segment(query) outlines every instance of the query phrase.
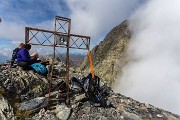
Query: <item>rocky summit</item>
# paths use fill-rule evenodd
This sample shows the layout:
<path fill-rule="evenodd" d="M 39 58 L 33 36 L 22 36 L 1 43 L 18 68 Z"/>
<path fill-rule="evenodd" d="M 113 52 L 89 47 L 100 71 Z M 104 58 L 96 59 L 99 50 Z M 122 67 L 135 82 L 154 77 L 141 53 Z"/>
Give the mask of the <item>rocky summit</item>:
<path fill-rule="evenodd" d="M 53 79 L 51 88 L 49 88 L 50 81 L 49 81 L 48 77 L 37 74 L 30 70 L 23 70 L 20 68 L 9 68 L 5 65 L 1 65 L 0 68 L 0 120 L 179 120 L 180 116 L 174 114 L 169 112 L 145 103 L 141 103 L 129 97 L 124 96 L 119 93 L 114 93 L 108 85 L 100 79 L 99 91 L 101 95 L 98 99 L 99 102 L 92 100 L 89 93 L 87 93 L 86 89 L 77 85 L 82 83 L 81 82 L 83 75 L 73 69 L 70 69 L 70 73 L 73 78 L 70 82 L 70 103 L 68 106 L 66 103 L 66 99 L 65 82 L 57 77 Z M 55 65 L 58 75 L 58 70 L 62 70 L 63 65 L 59 63 Z M 49 94 L 49 90 L 51 91 Z"/>

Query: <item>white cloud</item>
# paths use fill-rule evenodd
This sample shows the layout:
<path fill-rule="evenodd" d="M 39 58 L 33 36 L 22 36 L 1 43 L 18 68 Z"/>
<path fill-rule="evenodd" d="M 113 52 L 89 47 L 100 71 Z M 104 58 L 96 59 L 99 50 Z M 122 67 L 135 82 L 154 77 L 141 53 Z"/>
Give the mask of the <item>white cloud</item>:
<path fill-rule="evenodd" d="M 74 33 L 88 35 L 92 37 L 92 42 L 95 42 L 96 44 L 100 41 L 97 40 L 103 35 L 107 34 L 111 29 L 119 24 L 124 20 L 128 18 L 128 17 L 131 13 L 137 6 L 138 4 L 141 0 L 133 0 L 135 1 L 127 0 L 113 0 L 109 1 L 99 0 L 92 0 L 88 1 L 80 0 L 67 0 L 67 3 L 71 11 L 70 17 L 72 21 L 72 32 Z"/>
<path fill-rule="evenodd" d="M 0 50 L 1 48 L 0 55 L 0 62 L 4 61 L 6 61 L 2 59 L 10 59 L 12 54 L 12 49 L 7 47 L 6 45 L 0 45 Z"/>
<path fill-rule="evenodd" d="M 5 48 L 1 51 L 5 51 L 7 51 L 2 53 L 2 52 L 0 54 L 4 55 L 5 56 L 9 56 L 9 54 L 8 53 L 12 50 L 9 48 Z"/>
<path fill-rule="evenodd" d="M 129 59 L 129 63 L 124 68 L 122 77 L 118 81 L 117 86 L 115 90 L 141 101 L 149 103 L 173 112 L 179 114 L 180 114 L 180 98 L 178 94 L 180 91 L 180 54 L 179 56 L 180 48 L 180 33 L 179 35 L 180 27 L 180 0 L 169 1 L 171 0 L 151 0 L 146 4 L 136 11 L 136 12 L 130 19 L 130 30 L 133 32 L 132 37 L 128 51 Z"/>
<path fill-rule="evenodd" d="M 25 26 L 24 24 L 20 24 L 13 22 L 6 22 L 5 20 L 1 23 L 0 28 L 0 37 L 1 39 L 5 39 L 13 41 L 23 41 L 24 39 L 24 26 Z"/>

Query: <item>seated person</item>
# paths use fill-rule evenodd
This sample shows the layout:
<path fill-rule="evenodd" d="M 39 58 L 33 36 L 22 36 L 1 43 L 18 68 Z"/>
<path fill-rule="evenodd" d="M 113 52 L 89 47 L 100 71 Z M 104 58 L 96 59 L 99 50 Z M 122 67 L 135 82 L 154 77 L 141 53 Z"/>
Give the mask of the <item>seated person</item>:
<path fill-rule="evenodd" d="M 20 43 L 18 47 L 13 50 L 13 52 L 11 60 L 11 67 L 15 67 L 14 64 L 16 62 L 16 58 L 17 54 L 21 49 L 25 47 L 25 44 L 21 43 Z"/>
<path fill-rule="evenodd" d="M 36 58 L 38 56 L 36 55 L 35 57 L 35 55 L 31 57 L 29 53 L 30 48 L 31 50 L 31 45 L 30 44 L 26 44 L 25 47 L 26 48 L 23 48 L 18 52 L 16 58 L 17 56 L 16 60 L 17 58 L 17 65 L 24 68 L 25 69 L 33 69 L 29 66 L 32 64 L 37 62 L 41 62 Z"/>
<path fill-rule="evenodd" d="M 38 53 L 36 52 L 34 53 L 30 56 L 32 58 L 30 59 L 35 59 L 40 62 L 41 62 L 41 64 L 45 65 L 43 66 L 49 65 L 49 61 L 45 61 L 40 59 Z"/>
<path fill-rule="evenodd" d="M 32 58 L 30 59 L 35 59 L 40 60 L 40 59 L 37 52 L 33 53 L 30 57 Z"/>

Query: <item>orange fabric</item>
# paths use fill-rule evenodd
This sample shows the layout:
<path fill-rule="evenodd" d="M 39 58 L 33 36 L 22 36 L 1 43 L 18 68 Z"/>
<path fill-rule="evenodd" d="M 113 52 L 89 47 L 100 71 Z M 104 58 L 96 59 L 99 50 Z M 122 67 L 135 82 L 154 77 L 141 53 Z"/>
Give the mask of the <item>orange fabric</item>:
<path fill-rule="evenodd" d="M 90 51 L 88 49 L 88 56 L 90 64 L 90 69 L 92 76 L 93 79 L 94 77 L 94 68 L 92 60 L 92 57 Z"/>

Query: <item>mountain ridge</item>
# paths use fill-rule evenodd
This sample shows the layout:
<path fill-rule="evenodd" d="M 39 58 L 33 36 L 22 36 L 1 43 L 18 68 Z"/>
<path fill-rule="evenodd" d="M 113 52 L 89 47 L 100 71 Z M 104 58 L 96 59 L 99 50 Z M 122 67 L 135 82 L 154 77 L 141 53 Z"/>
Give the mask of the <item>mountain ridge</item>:
<path fill-rule="evenodd" d="M 93 62 L 93 63 L 95 70 L 95 74 L 102 78 L 110 84 L 112 84 L 116 78 L 116 77 L 122 73 L 121 69 L 127 62 L 127 58 L 126 53 L 127 45 L 131 36 L 130 37 L 130 32 L 128 26 L 128 21 L 126 20 L 119 25 L 113 28 L 107 35 L 104 39 L 104 40 L 99 43 L 99 45 L 96 45 L 91 51 Z M 80 68 L 82 70 L 86 72 L 90 72 L 88 70 L 88 61 L 87 57 L 86 57 Z"/>

